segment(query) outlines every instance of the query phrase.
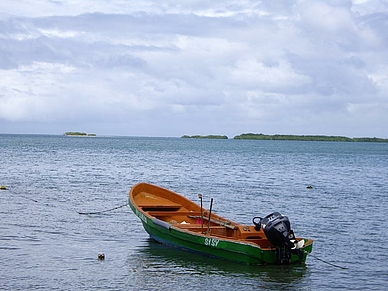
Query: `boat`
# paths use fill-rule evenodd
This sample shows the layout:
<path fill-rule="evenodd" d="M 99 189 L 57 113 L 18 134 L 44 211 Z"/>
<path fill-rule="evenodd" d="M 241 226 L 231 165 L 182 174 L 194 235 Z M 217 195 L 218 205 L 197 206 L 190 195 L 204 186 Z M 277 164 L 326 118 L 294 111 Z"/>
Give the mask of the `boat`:
<path fill-rule="evenodd" d="M 307 255 L 312 251 L 313 239 L 295 237 L 288 218 L 276 211 L 264 217 L 253 217 L 251 225 L 244 225 L 222 217 L 212 211 L 213 199 L 211 199 L 209 210 L 203 207 L 202 194 L 197 194 L 200 204 L 196 203 L 173 191 L 148 183 L 138 183 L 132 187 L 129 193 L 129 205 L 134 213 L 140 220 L 146 232 L 156 241 L 168 246 L 208 256 L 251 265 L 305 263 Z"/>

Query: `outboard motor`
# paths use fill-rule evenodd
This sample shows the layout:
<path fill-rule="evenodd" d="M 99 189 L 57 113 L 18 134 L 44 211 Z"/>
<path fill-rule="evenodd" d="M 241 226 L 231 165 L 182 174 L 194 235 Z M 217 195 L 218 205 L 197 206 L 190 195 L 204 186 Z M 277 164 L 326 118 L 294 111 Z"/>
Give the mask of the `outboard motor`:
<path fill-rule="evenodd" d="M 301 257 L 303 254 L 299 248 L 303 247 L 304 241 L 298 242 L 295 237 L 294 233 L 291 227 L 288 217 L 283 215 L 278 212 L 273 213 L 263 218 L 259 217 L 254 217 L 253 221 L 256 230 L 260 230 L 262 227 L 268 240 L 276 247 L 277 251 L 277 262 L 281 264 L 291 262 L 291 253 L 294 253 Z"/>

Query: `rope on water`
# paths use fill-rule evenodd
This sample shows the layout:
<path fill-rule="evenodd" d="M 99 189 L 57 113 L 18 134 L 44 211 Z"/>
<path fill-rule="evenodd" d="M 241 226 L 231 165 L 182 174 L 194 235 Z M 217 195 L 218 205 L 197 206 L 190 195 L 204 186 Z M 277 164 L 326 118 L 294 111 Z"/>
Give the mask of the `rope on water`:
<path fill-rule="evenodd" d="M 109 209 L 101 211 L 93 212 L 77 212 L 78 214 L 83 215 L 90 215 L 99 214 L 115 210 L 129 205 L 128 204 L 127 202 L 126 204 L 119 206 Z"/>
<path fill-rule="evenodd" d="M 305 253 L 314 258 L 322 262 L 332 266 L 335 267 L 342 269 L 349 269 L 346 267 L 340 266 L 324 260 L 316 256 L 312 255 L 312 254 L 305 251 L 304 251 Z"/>
<path fill-rule="evenodd" d="M 20 195 L 19 197 L 30 200 L 31 201 L 37 203 L 38 201 L 29 197 L 28 197 L 24 195 Z M 9 187 L 4 186 L 0 186 L 0 190 L 4 190 L 8 191 L 10 190 Z M 13 194 L 20 194 L 18 193 L 12 193 L 12 189 L 10 192 Z"/>

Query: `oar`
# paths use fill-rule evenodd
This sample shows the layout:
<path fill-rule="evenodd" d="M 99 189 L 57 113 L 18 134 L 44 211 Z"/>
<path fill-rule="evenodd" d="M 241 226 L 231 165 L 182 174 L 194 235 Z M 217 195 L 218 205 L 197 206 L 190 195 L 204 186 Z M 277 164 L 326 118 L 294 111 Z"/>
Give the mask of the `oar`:
<path fill-rule="evenodd" d="M 223 221 L 215 219 L 210 219 L 210 221 L 224 227 L 236 230 L 238 227 L 234 225 L 233 224 L 232 226 L 230 221 Z M 188 215 L 189 218 L 201 218 L 201 216 L 198 216 Z M 209 220 L 209 218 L 207 217 L 202 217 L 203 220 Z"/>
<path fill-rule="evenodd" d="M 198 198 L 200 199 L 201 211 L 201 233 L 203 233 L 203 212 L 202 207 L 203 209 L 202 202 L 202 194 L 198 194 Z"/>
<path fill-rule="evenodd" d="M 211 215 L 213 202 L 213 198 L 211 198 L 210 209 L 209 211 L 208 224 L 207 232 L 205 233 L 209 233 L 211 219 Z"/>

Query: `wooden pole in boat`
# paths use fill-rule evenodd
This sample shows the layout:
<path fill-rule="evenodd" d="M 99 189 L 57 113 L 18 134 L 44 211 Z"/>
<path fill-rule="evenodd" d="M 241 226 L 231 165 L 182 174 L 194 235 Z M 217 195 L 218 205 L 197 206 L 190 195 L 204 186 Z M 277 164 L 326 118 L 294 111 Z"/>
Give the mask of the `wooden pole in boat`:
<path fill-rule="evenodd" d="M 210 229 L 211 215 L 213 202 L 213 198 L 211 198 L 211 200 L 209 214 L 207 233 L 209 233 Z"/>
<path fill-rule="evenodd" d="M 201 213 L 201 233 L 203 233 L 203 211 L 202 198 L 202 194 L 198 194 L 199 200 L 200 198 Z"/>

